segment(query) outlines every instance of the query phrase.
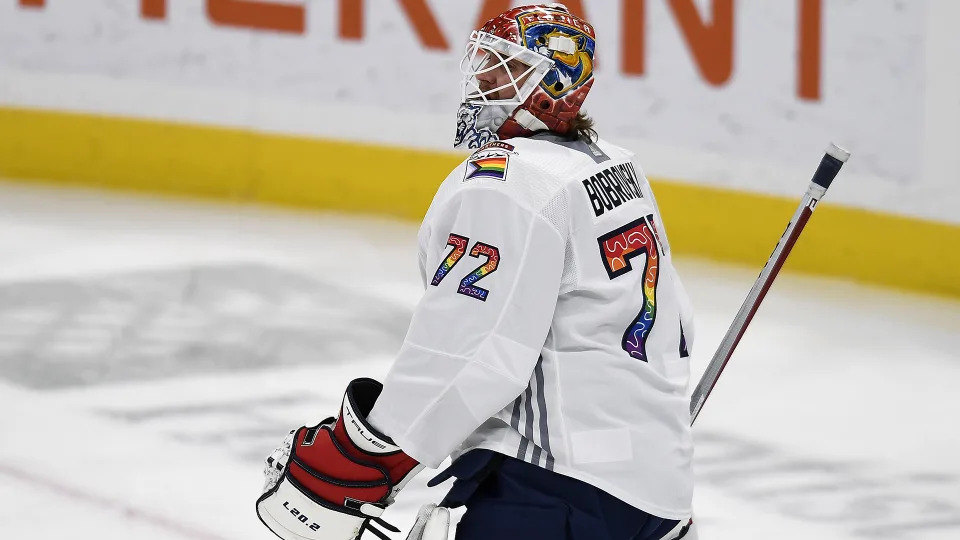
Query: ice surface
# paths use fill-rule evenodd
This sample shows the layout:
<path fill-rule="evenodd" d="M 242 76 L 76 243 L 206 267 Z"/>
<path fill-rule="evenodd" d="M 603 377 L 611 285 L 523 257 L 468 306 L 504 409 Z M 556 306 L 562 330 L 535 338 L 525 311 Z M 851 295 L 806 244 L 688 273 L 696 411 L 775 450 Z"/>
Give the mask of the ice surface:
<path fill-rule="evenodd" d="M 290 428 L 335 413 L 344 384 L 355 376 L 383 376 L 420 290 L 415 249 L 416 226 L 383 220 L 47 189 L 0 184 L 0 440 L 0 534 L 3 538 L 272 539 L 255 517 L 254 504 L 261 485 L 261 460 Z M 960 393 L 960 303 L 787 274 L 776 283 L 698 421 L 696 510 L 703 539 L 960 539 Z M 696 307 L 695 370 L 702 370 L 759 270 L 682 259 L 677 262 Z M 427 489 L 428 470 L 416 478 L 385 517 L 406 529 L 420 504 L 441 499 L 444 488 Z M 909 277 L 909 253 L 891 252 L 890 271 Z"/>

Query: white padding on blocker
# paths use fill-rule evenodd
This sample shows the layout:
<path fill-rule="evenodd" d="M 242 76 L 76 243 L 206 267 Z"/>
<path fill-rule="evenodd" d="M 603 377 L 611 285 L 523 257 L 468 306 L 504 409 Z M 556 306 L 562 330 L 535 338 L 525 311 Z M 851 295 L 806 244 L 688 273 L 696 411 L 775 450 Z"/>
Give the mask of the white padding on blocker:
<path fill-rule="evenodd" d="M 356 536 L 365 519 L 325 508 L 315 503 L 284 478 L 279 485 L 276 491 L 258 503 L 257 512 L 265 524 L 276 534 L 285 540 L 324 540 L 334 538 L 352 538 Z"/>

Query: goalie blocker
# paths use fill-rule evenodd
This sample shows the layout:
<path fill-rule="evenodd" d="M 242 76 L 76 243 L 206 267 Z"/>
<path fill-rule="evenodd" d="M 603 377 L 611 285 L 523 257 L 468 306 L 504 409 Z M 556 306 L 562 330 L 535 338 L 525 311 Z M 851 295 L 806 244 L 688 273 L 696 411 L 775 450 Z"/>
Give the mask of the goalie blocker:
<path fill-rule="evenodd" d="M 384 435 L 368 424 L 366 418 L 382 389 L 382 385 L 373 379 L 357 379 L 350 383 L 345 393 L 339 417 L 327 419 L 313 427 L 301 427 L 291 433 L 266 461 L 264 494 L 258 499 L 256 506 L 258 517 L 271 531 L 284 540 L 353 540 L 366 531 L 389 540 L 383 532 L 374 527 L 374 522 L 389 531 L 400 532 L 380 518 L 385 508 L 391 504 L 399 491 L 422 467 Z"/>

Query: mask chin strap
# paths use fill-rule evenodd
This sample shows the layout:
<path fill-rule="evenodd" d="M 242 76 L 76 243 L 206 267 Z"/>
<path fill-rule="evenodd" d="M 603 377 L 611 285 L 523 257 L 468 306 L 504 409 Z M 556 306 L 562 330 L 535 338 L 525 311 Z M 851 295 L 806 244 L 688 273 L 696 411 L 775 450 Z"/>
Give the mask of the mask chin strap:
<path fill-rule="evenodd" d="M 515 121 L 522 127 L 528 130 L 536 132 L 549 129 L 547 125 L 535 116 L 525 109 L 519 107 L 513 115 Z"/>

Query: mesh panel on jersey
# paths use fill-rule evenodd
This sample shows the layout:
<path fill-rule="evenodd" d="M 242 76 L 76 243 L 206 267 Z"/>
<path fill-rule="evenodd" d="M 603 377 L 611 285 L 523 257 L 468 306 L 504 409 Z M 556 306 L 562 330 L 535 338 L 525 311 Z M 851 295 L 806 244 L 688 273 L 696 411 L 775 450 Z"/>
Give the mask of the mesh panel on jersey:
<path fill-rule="evenodd" d="M 575 254 L 569 229 L 570 213 L 566 190 L 560 190 L 540 211 L 540 215 L 550 223 L 566 240 L 565 251 L 564 269 L 561 279 L 560 292 L 565 292 L 576 287 L 579 277 Z"/>
<path fill-rule="evenodd" d="M 565 208 L 557 210 L 549 210 L 550 205 L 556 205 L 555 200 L 558 195 L 558 184 L 556 180 L 557 175 L 544 172 L 543 167 L 528 162 L 522 164 L 521 175 L 517 179 L 518 181 L 508 182 L 506 188 L 512 190 L 526 204 L 532 209 L 541 208 L 540 213 L 543 217 L 548 217 L 561 233 L 565 230 L 560 224 L 566 223 Z M 555 223 L 552 218 L 544 214 L 549 211 L 561 220 Z"/>
<path fill-rule="evenodd" d="M 560 190 L 541 208 L 539 213 L 541 217 L 545 218 L 562 236 L 566 237 L 570 218 L 569 213 L 569 206 L 567 200 L 567 192 L 564 190 Z"/>
<path fill-rule="evenodd" d="M 564 270 L 562 277 L 561 276 L 560 293 L 567 292 L 576 288 L 579 280 L 579 274 L 577 264 L 576 254 L 573 247 L 572 236 L 568 236 L 566 243 Z"/>

